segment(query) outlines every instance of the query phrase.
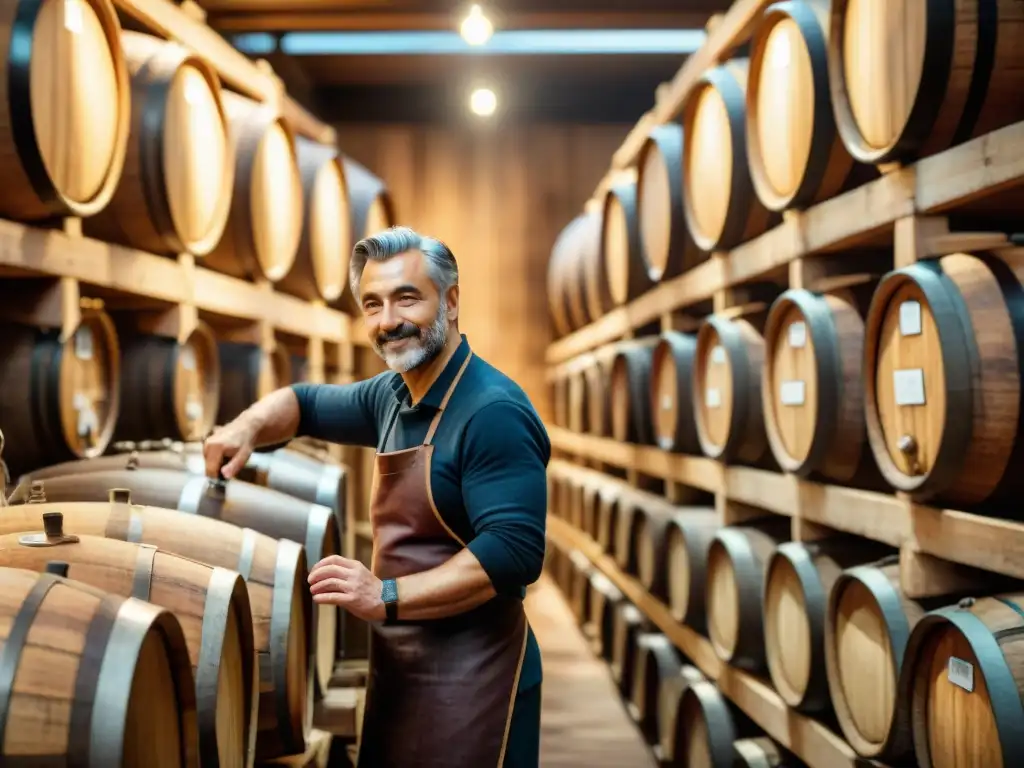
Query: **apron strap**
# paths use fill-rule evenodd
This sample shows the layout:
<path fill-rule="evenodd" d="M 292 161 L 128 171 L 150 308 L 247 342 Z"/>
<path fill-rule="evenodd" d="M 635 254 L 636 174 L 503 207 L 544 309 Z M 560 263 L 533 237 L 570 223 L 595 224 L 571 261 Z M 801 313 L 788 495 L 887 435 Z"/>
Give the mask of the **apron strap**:
<path fill-rule="evenodd" d="M 376 450 L 377 453 L 383 453 L 386 445 L 387 441 L 394 426 L 401 408 L 401 403 L 397 402 L 394 406 L 384 431 L 379 440 Z"/>
<path fill-rule="evenodd" d="M 423 445 L 430 445 L 445 409 L 460 380 L 474 354 L 470 351 L 460 368 L 448 389 L 431 423 L 425 439 Z"/>

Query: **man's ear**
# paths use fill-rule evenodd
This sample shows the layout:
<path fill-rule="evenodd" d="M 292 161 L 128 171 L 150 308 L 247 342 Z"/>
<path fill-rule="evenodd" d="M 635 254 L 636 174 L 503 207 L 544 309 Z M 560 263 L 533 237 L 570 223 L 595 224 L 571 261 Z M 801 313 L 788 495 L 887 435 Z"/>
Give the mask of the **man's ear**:
<path fill-rule="evenodd" d="M 449 321 L 457 321 L 459 313 L 459 285 L 452 285 L 446 293 L 447 314 Z"/>

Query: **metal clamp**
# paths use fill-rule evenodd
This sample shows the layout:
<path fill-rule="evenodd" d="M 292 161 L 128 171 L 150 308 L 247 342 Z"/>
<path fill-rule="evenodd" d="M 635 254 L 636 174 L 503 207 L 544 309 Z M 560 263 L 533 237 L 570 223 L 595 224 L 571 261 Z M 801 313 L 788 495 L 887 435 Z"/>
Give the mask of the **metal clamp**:
<path fill-rule="evenodd" d="M 45 512 L 43 517 L 44 532 L 28 534 L 19 538 L 19 544 L 31 547 L 49 547 L 78 542 L 80 537 L 65 534 L 63 530 L 63 514 L 59 512 Z"/>
<path fill-rule="evenodd" d="M 35 504 L 46 503 L 44 484 L 42 480 L 36 480 L 31 482 L 29 496 L 26 503 L 31 504 Z"/>

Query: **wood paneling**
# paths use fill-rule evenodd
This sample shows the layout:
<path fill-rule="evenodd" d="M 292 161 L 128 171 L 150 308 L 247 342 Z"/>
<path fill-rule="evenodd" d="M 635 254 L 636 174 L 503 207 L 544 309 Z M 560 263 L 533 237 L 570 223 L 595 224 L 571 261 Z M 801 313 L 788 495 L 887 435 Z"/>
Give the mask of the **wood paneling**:
<path fill-rule="evenodd" d="M 550 417 L 544 374 L 544 354 L 552 336 L 546 296 L 546 270 L 551 247 L 561 227 L 578 212 L 607 168 L 607 159 L 628 132 L 628 125 L 503 124 L 499 122 L 461 125 L 461 115 L 449 125 L 337 125 L 339 147 L 387 180 L 396 203 L 400 223 L 445 241 L 453 251 L 459 263 L 461 292 L 460 331 L 466 333 L 476 352 L 523 387 L 544 419 Z M 359 322 L 353 332 L 362 333 Z"/>

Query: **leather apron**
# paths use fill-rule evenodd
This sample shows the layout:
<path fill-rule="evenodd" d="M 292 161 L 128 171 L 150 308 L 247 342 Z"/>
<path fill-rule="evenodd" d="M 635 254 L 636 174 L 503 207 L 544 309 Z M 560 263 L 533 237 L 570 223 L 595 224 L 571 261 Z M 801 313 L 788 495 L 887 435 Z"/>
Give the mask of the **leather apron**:
<path fill-rule="evenodd" d="M 426 621 L 401 621 L 401 592 L 399 592 L 399 620 L 393 624 L 371 623 L 370 668 L 358 762 L 360 768 L 500 768 L 504 758 L 510 722 L 527 641 L 527 622 L 521 598 L 500 595 L 478 607 L 449 618 Z M 371 506 L 373 537 L 373 573 L 381 579 L 395 578 L 439 567 L 466 546 L 444 521 L 435 505 L 430 484 L 432 441 L 449 400 L 473 355 L 468 355 L 448 389 L 421 446 L 376 455 Z M 401 407 L 396 404 L 381 441 L 383 448 Z"/>

